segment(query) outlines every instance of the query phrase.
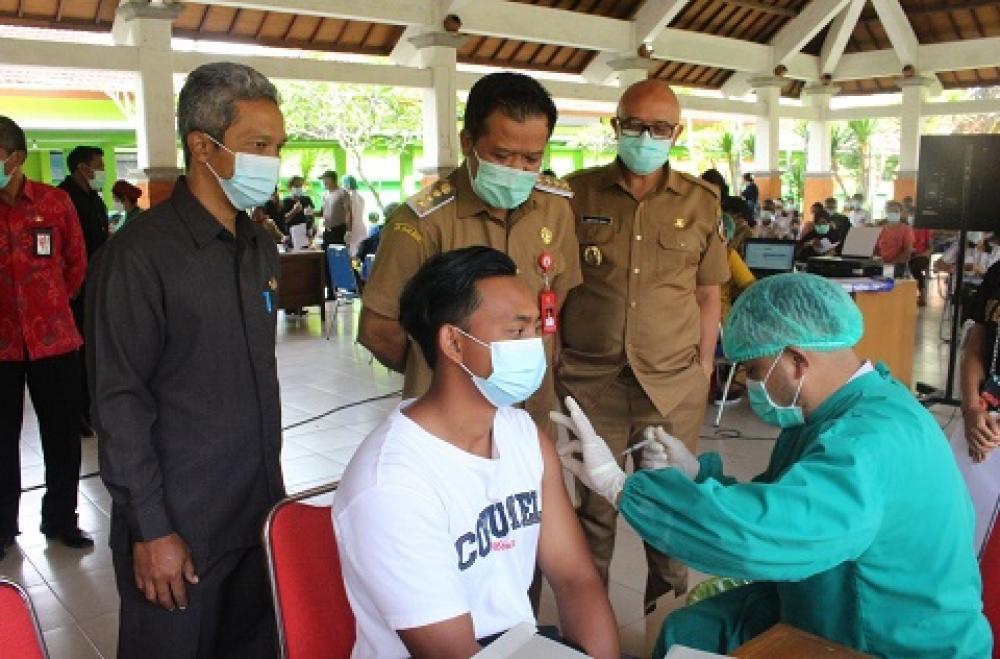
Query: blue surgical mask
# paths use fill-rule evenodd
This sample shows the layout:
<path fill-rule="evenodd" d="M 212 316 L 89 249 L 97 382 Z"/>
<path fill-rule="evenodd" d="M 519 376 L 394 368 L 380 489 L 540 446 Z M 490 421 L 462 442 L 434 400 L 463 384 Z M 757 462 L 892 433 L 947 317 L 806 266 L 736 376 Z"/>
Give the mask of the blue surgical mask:
<path fill-rule="evenodd" d="M 489 206 L 493 208 L 510 210 L 518 207 L 528 199 L 539 177 L 539 173 L 512 168 L 484 160 L 474 151 L 478 166 L 476 175 L 472 176 L 471 167 L 467 158 L 466 164 L 472 183 L 473 190 L 480 199 Z"/>
<path fill-rule="evenodd" d="M 498 341 L 487 343 L 456 327 L 460 333 L 479 344 L 490 349 L 493 373 L 486 379 L 472 373 L 464 364 L 459 364 L 471 377 L 473 382 L 483 396 L 495 407 L 506 407 L 522 402 L 535 393 L 541 385 L 547 368 L 547 360 L 541 338 L 534 338 Z"/>
<path fill-rule="evenodd" d="M 673 143 L 672 139 L 653 139 L 647 131 L 643 131 L 638 137 L 621 135 L 618 140 L 618 156 L 629 170 L 640 175 L 647 175 L 663 167 L 667 161 Z"/>
<path fill-rule="evenodd" d="M 887 212 L 886 215 L 887 221 L 891 223 L 896 223 L 900 222 L 901 217 L 901 213 L 897 212 Z"/>
<path fill-rule="evenodd" d="M 792 402 L 787 406 L 780 406 L 774 403 L 766 388 L 766 383 L 781 356 L 780 352 L 766 374 L 764 380 L 755 380 L 748 378 L 746 382 L 751 409 L 766 423 L 783 428 L 789 428 L 799 426 L 805 423 L 803 408 L 797 404 L 804 381 L 804 376 L 800 381 Z"/>
<path fill-rule="evenodd" d="M 827 235 L 830 229 L 830 225 L 826 224 L 821 225 L 815 225 L 815 231 L 818 235 L 823 236 Z"/>
<path fill-rule="evenodd" d="M 269 200 L 279 180 L 280 166 L 280 158 L 233 151 L 209 135 L 208 137 L 217 145 L 233 154 L 235 158 L 234 172 L 230 179 L 224 179 L 207 163 L 208 168 L 217 178 L 223 191 L 236 209 L 241 210 L 263 205 Z"/>
<path fill-rule="evenodd" d="M 106 172 L 103 170 L 93 170 L 95 175 L 89 182 L 90 188 L 94 191 L 98 192 L 103 189 L 106 178 Z"/>
<path fill-rule="evenodd" d="M 5 188 L 9 183 L 13 175 L 6 172 L 6 164 L 8 160 L 13 157 L 13 153 L 10 153 L 7 158 L 0 162 L 0 189 Z"/>

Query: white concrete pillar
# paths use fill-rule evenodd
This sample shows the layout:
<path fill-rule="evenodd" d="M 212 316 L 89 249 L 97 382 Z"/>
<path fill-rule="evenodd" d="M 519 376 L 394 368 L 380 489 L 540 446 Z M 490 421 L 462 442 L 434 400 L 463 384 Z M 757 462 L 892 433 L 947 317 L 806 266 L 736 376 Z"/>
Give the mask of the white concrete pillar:
<path fill-rule="evenodd" d="M 649 71 L 651 64 L 651 59 L 635 56 L 624 56 L 607 61 L 608 65 L 617 75 L 620 88 L 624 90 L 633 84 L 646 80 L 649 76 Z"/>
<path fill-rule="evenodd" d="M 417 49 L 419 65 L 431 70 L 433 86 L 423 91 L 423 158 L 418 169 L 427 177 L 443 177 L 459 165 L 461 158 L 461 150 L 457 130 L 457 90 L 456 73 L 457 49 L 463 40 L 461 35 L 445 32 L 426 32 L 410 39 L 411 44 Z"/>
<path fill-rule="evenodd" d="M 757 115 L 755 131 L 755 177 L 762 199 L 780 196 L 780 173 L 778 169 L 780 118 L 779 106 L 781 89 L 788 82 L 780 77 L 767 76 L 751 78 L 750 82 L 757 99 Z"/>
<path fill-rule="evenodd" d="M 808 105 L 816 110 L 817 118 L 808 122 L 808 138 L 807 173 L 821 173 L 828 174 L 831 170 L 831 124 L 828 119 L 831 98 L 839 92 L 839 87 L 823 86 L 807 86 L 802 91 L 801 97 L 804 105 Z"/>
<path fill-rule="evenodd" d="M 900 146 L 899 167 L 898 171 L 900 176 L 915 177 L 918 166 L 920 133 L 921 129 L 921 107 L 928 94 L 928 83 L 923 77 L 903 78 L 897 81 L 902 91 L 902 100 L 900 114 Z"/>
<path fill-rule="evenodd" d="M 149 180 L 149 200 L 154 203 L 163 198 L 162 190 L 172 188 L 173 182 L 182 171 L 178 168 L 172 59 L 171 50 L 172 23 L 181 12 L 181 6 L 129 0 L 117 9 L 112 35 L 117 44 L 137 47 L 139 56 L 139 79 L 137 93 L 138 124 L 137 129 L 138 164 Z"/>

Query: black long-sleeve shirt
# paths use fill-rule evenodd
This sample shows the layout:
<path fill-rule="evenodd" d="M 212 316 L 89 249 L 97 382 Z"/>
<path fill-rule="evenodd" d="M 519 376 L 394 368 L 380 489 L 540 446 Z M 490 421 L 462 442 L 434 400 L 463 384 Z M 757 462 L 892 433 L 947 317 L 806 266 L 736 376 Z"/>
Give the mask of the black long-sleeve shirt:
<path fill-rule="evenodd" d="M 237 216 L 235 237 L 220 225 L 194 197 L 182 177 L 170 199 L 145 212 L 143 221 L 129 224 L 101 252 L 89 278 L 87 325 L 88 357 L 94 422 L 98 432 L 101 475 L 113 498 L 111 547 L 125 551 L 133 542 L 149 540 L 176 532 L 188 543 L 198 561 L 231 549 L 257 545 L 266 512 L 285 494 L 280 467 L 280 407 L 275 352 L 275 319 L 278 267 L 276 247 L 263 228 L 254 226 L 243 212 Z"/>
<path fill-rule="evenodd" d="M 109 239 L 109 223 L 108 212 L 105 202 L 98 192 L 88 189 L 84 189 L 70 176 L 68 176 L 57 186 L 68 194 L 77 212 L 86 245 L 88 260 L 92 260 L 95 253 Z"/>

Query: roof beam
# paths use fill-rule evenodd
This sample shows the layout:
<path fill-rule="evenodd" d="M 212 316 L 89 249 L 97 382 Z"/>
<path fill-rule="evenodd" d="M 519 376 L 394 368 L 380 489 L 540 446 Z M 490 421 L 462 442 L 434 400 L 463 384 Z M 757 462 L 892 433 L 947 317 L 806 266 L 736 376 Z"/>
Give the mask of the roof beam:
<path fill-rule="evenodd" d="M 629 56 L 634 56 L 636 50 L 641 44 L 653 41 L 684 9 L 691 0 L 667 0 L 663 2 L 645 2 L 641 5 L 632 22 L 633 26 L 633 40 L 632 47 L 629 51 Z M 604 83 L 613 76 L 613 71 L 607 63 L 620 54 L 600 51 L 593 60 L 584 70 L 582 74 L 585 78 L 593 82 Z"/>
<path fill-rule="evenodd" d="M 844 53 L 847 43 L 857 24 L 859 16 L 865 5 L 867 0 L 851 0 L 847 7 L 840 12 L 834 20 L 821 49 L 819 64 L 820 74 L 832 74 Z"/>
<path fill-rule="evenodd" d="M 912 65 L 916 67 L 918 63 L 918 49 L 919 43 L 907 16 L 898 0 L 870 0 L 897 55 L 901 65 Z"/>
<path fill-rule="evenodd" d="M 422 24 L 426 22 L 431 8 L 427 0 L 366 0 L 362 3 L 355 0 L 287 0 L 280 4 L 280 12 L 285 13 L 317 16 L 400 25 Z M 278 10 L 278 5 L 272 0 L 211 0 L 211 5 L 271 12 Z M 186 4 L 195 3 L 202 4 L 205 0 L 177 0 Z"/>
<path fill-rule="evenodd" d="M 633 26 L 632 22 L 554 8 L 497 0 L 479 0 L 465 6 L 460 13 L 463 33 L 549 44 L 592 50 L 620 52 L 631 50 Z"/>
<path fill-rule="evenodd" d="M 997 67 L 997 54 L 1000 50 L 1000 37 L 988 37 L 988 38 L 920 45 L 917 50 L 917 58 L 913 64 L 918 71 L 925 74 L 937 72 Z M 895 50 L 879 50 L 870 52 L 845 54 L 833 74 L 834 80 L 847 80 L 897 76 L 902 72 Z"/>
<path fill-rule="evenodd" d="M 784 64 L 789 57 L 797 53 L 843 9 L 850 0 L 811 0 L 796 17 L 787 22 L 771 40 L 773 65 Z"/>

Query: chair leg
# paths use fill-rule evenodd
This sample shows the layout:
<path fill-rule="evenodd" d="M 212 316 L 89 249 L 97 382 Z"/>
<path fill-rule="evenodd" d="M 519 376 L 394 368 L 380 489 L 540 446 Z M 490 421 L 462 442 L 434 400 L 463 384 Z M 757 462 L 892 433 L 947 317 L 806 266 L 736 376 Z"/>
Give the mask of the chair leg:
<path fill-rule="evenodd" d="M 733 363 L 730 368 L 725 385 L 723 389 L 721 400 L 715 423 L 716 429 L 720 426 L 725 407 L 726 402 L 738 367 L 738 363 Z"/>

